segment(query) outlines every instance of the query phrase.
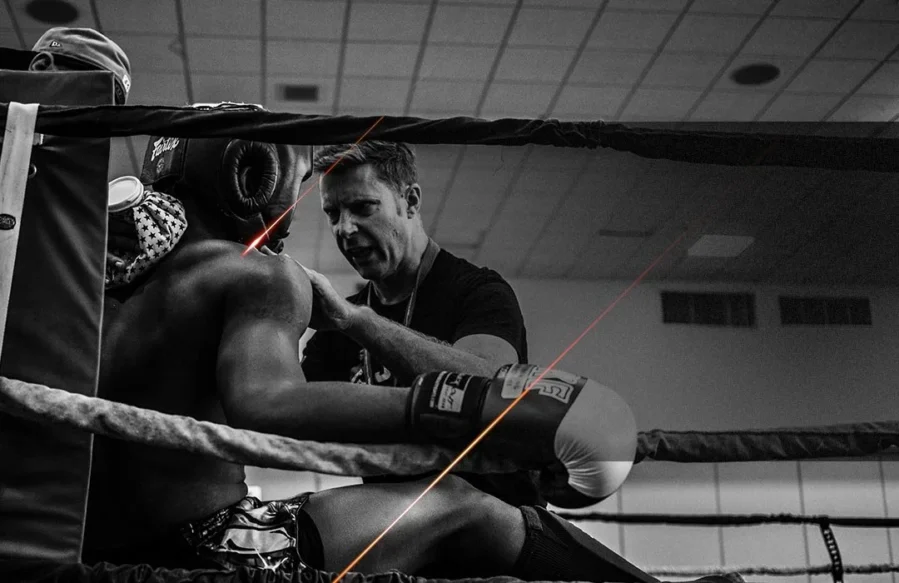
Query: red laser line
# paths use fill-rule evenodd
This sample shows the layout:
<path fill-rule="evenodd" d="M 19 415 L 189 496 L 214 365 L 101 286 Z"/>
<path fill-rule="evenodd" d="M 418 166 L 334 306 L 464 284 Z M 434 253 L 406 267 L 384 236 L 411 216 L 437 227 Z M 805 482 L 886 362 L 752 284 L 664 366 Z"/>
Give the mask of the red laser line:
<path fill-rule="evenodd" d="M 660 263 L 662 259 L 684 239 L 691 230 L 692 225 L 688 225 L 684 230 L 620 295 L 589 324 L 581 334 L 528 385 L 521 394 L 515 399 L 434 479 L 416 499 L 367 546 L 331 583 L 338 583 L 356 565 L 360 562 L 369 551 L 435 486 L 492 430 L 531 389 L 534 385 L 541 380 L 623 299 Z M 776 145 L 772 144 L 760 154 L 751 166 L 758 165 Z M 698 226 L 711 213 L 711 209 L 707 209 L 693 224 Z"/>
<path fill-rule="evenodd" d="M 314 184 L 300 195 L 294 203 L 270 224 L 266 228 L 258 237 L 253 240 L 241 254 L 241 256 L 245 256 L 258 246 L 268 235 L 270 231 L 276 227 L 296 206 L 306 195 L 314 189 L 316 185 Z M 328 175 L 342 160 L 348 154 L 351 149 L 359 144 L 385 117 L 381 116 L 354 142 L 353 146 L 345 152 L 325 171 L 324 175 Z"/>

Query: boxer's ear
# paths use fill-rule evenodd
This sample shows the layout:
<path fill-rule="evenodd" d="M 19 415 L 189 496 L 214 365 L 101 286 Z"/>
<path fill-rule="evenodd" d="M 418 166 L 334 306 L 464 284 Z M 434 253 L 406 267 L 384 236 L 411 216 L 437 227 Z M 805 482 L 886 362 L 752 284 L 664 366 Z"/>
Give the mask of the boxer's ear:
<path fill-rule="evenodd" d="M 407 205 L 406 212 L 408 219 L 420 213 L 422 195 L 420 187 L 416 182 L 407 188 L 405 196 Z"/>

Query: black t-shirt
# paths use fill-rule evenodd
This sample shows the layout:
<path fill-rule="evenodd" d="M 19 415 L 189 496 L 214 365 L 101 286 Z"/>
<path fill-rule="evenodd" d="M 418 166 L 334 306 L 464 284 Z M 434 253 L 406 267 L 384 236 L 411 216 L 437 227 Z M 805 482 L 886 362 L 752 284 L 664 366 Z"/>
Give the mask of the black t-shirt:
<path fill-rule="evenodd" d="M 488 334 L 504 339 L 516 349 L 520 362 L 527 362 L 527 342 L 523 319 L 517 299 L 511 287 L 496 271 L 478 267 L 441 249 L 431 269 L 420 284 L 409 328 L 452 345 L 462 337 L 477 334 Z M 337 331 L 316 332 L 306 345 L 302 365 L 307 381 L 338 381 L 364 383 L 361 345 Z M 537 473 L 523 471 L 513 474 L 489 475 L 460 474 L 476 487 L 516 506 L 545 504 L 537 489 Z M 370 307 L 381 316 L 402 324 L 409 300 L 388 306 L 382 305 L 373 292 Z M 372 363 L 373 384 L 394 386 L 393 373 L 373 358 Z M 399 482 L 414 478 L 391 476 L 365 479 L 366 482 Z M 352 303 L 359 305 L 365 304 L 368 296 L 367 289 L 347 298 Z M 395 380 L 398 386 L 409 386 L 414 379 L 401 377 Z"/>

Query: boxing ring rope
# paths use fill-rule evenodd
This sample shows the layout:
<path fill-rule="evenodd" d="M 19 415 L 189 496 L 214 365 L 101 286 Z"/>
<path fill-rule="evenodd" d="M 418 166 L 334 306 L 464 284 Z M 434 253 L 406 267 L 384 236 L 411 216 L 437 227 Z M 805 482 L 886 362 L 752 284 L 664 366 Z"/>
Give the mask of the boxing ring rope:
<path fill-rule="evenodd" d="M 728 124 L 743 131 L 674 132 L 670 128 L 636 127 L 599 121 L 579 122 L 515 119 L 487 120 L 465 117 L 431 120 L 412 117 L 366 117 L 307 115 L 253 110 L 209 110 L 181 107 L 145 106 L 104 106 L 82 107 L 40 105 L 35 132 L 72 137 L 124 137 L 138 135 L 193 138 L 212 137 L 231 137 L 270 142 L 312 145 L 352 143 L 368 131 L 366 139 L 409 142 L 414 144 L 539 145 L 579 148 L 610 148 L 648 158 L 659 158 L 681 162 L 738 166 L 784 166 L 893 172 L 899 171 L 899 139 L 876 137 L 854 137 L 799 135 L 792 133 L 758 133 L 758 124 L 748 123 Z M 9 104 L 0 103 L 0 121 L 5 122 Z M 814 131 L 816 124 L 790 123 L 792 130 L 806 126 Z M 780 124 L 769 124 L 777 130 Z"/>
<path fill-rule="evenodd" d="M 835 517 L 824 515 L 799 515 L 786 513 L 772 514 L 710 514 L 612 513 L 583 513 L 555 512 L 560 516 L 569 520 L 590 520 L 623 524 L 655 524 L 693 526 L 718 526 L 725 527 L 756 526 L 768 524 L 785 524 L 798 525 L 813 524 L 818 525 L 832 564 L 801 567 L 762 567 L 750 565 L 730 565 L 719 567 L 661 567 L 651 568 L 646 571 L 656 576 L 698 576 L 736 572 L 747 575 L 791 576 L 805 574 L 831 574 L 835 582 L 842 581 L 843 574 L 860 574 L 864 575 L 899 572 L 899 564 L 889 563 L 861 565 L 844 565 L 831 526 L 867 528 L 899 528 L 899 518 L 849 517 Z"/>
<path fill-rule="evenodd" d="M 752 132 L 676 132 L 669 129 L 637 128 L 601 122 L 570 122 L 508 119 L 492 121 L 469 118 L 432 120 L 404 117 L 372 118 L 315 116 L 257 111 L 213 111 L 185 108 L 126 106 L 75 107 L 41 105 L 38 109 L 35 133 L 79 137 L 119 137 L 141 135 L 176 137 L 207 137 L 226 136 L 272 142 L 316 145 L 352 142 L 374 125 L 367 138 L 422 144 L 539 145 L 586 148 L 611 148 L 645 157 L 704 164 L 782 166 L 899 172 L 899 140 L 888 138 L 857 138 Z M 376 445 L 340 444 L 301 441 L 160 413 L 0 376 L 0 409 L 17 416 L 161 447 L 181 449 L 247 465 L 344 475 L 419 474 L 444 468 L 455 456 L 441 447 L 402 444 Z M 877 455 L 899 446 L 899 421 L 834 426 L 717 432 L 655 430 L 640 433 L 636 462 L 651 459 L 685 463 L 815 459 Z M 899 572 L 899 564 L 842 565 L 829 525 L 897 527 L 897 520 L 859 518 L 739 515 L 732 516 L 620 515 L 559 513 L 568 519 L 644 523 L 742 526 L 784 521 L 796 524 L 816 523 L 821 527 L 833 564 L 807 567 L 658 567 L 647 571 L 660 576 L 702 575 L 734 570 L 751 575 L 831 574 L 836 582 L 844 573 L 861 574 Z M 505 458 L 475 451 L 459 465 L 458 472 L 506 473 L 520 468 Z M 0 102 L 0 116 L 5 124 L 10 105 Z"/>
<path fill-rule="evenodd" d="M 367 476 L 388 474 L 415 475 L 445 468 L 456 455 L 453 451 L 433 445 L 401 444 L 346 444 L 303 441 L 164 413 L 8 378 L 0 377 L 0 407 L 11 414 L 36 421 L 56 423 L 114 438 L 207 455 L 240 464 L 291 470 L 300 470 L 347 476 Z M 862 440 L 855 439 L 852 425 L 782 430 L 783 435 L 793 435 L 786 450 L 775 448 L 747 453 L 742 451 L 730 458 L 723 454 L 741 432 L 671 432 L 670 446 L 665 454 L 680 450 L 686 454 L 673 461 L 672 456 L 657 458 L 653 456 L 653 440 L 646 438 L 668 435 L 663 431 L 641 432 L 638 438 L 637 463 L 647 458 L 686 463 L 712 461 L 690 454 L 694 450 L 715 452 L 713 462 L 815 459 L 869 455 L 886 452 L 899 443 L 899 422 L 860 424 L 867 432 Z M 520 465 L 505 458 L 475 451 L 459 462 L 459 472 L 506 473 L 520 469 Z M 746 434 L 776 435 L 778 431 L 750 431 Z M 828 431 L 834 434 L 823 441 L 819 437 Z M 875 428 L 881 428 L 882 433 L 876 435 Z M 682 448 L 675 441 L 680 436 Z M 860 440 L 867 447 L 857 447 Z"/>

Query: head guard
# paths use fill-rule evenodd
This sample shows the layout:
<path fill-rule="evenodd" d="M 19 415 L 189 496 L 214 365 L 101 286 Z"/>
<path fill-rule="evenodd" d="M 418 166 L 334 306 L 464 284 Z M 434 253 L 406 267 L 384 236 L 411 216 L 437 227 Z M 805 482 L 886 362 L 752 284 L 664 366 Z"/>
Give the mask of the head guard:
<path fill-rule="evenodd" d="M 297 174 L 298 154 L 295 146 L 254 142 L 228 138 L 211 138 L 197 139 L 150 137 L 144 159 L 140 180 L 155 190 L 170 194 L 181 200 L 193 199 L 202 207 L 223 216 L 230 227 L 230 238 L 244 244 L 249 244 L 261 235 L 276 220 L 291 208 L 261 242 L 277 253 L 283 248 L 283 240 L 288 234 L 293 212 L 292 208 L 298 197 L 300 185 L 312 172 L 310 163 L 305 177 Z M 243 107 L 230 104 L 228 108 Z"/>

